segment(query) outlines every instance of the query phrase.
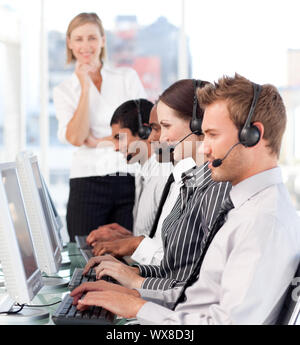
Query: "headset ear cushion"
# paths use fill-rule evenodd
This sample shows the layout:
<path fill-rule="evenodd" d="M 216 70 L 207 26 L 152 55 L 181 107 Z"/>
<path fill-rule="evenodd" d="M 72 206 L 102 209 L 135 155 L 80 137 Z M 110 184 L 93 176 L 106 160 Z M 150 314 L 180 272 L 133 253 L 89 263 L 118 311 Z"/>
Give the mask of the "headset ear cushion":
<path fill-rule="evenodd" d="M 197 132 L 194 134 L 198 135 L 201 135 L 202 133 L 202 128 L 201 130 L 202 124 L 202 118 L 195 118 L 190 121 L 190 128 L 191 132 Z"/>
<path fill-rule="evenodd" d="M 239 133 L 239 139 L 240 143 L 246 147 L 250 147 L 254 146 L 259 142 L 260 138 L 260 132 L 257 126 L 256 126 L 252 124 L 247 128 L 243 128 Z"/>
<path fill-rule="evenodd" d="M 151 131 L 151 127 L 145 126 L 143 126 L 138 129 L 138 134 L 140 138 L 144 140 L 148 139 L 149 135 L 150 137 Z"/>

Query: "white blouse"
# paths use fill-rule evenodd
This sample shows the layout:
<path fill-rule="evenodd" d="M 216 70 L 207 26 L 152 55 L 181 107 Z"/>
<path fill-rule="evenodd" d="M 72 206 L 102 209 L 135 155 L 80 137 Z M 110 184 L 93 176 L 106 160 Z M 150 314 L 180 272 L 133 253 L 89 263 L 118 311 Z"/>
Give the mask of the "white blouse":
<path fill-rule="evenodd" d="M 154 222 L 163 190 L 169 176 L 173 169 L 173 163 L 158 163 L 158 162 L 154 153 L 144 164 L 140 169 L 135 176 L 136 188 L 136 199 L 133 211 L 134 217 L 134 223 L 133 232 L 134 236 L 149 235 Z"/>
<path fill-rule="evenodd" d="M 123 67 L 115 68 L 105 63 L 101 70 L 102 80 L 101 93 L 92 82 L 89 92 L 89 110 L 90 126 L 92 134 L 98 138 L 106 137 L 111 135 L 111 129 L 110 124 L 111 118 L 116 108 L 126 101 L 131 99 L 146 98 L 146 94 L 141 82 L 135 70 L 128 67 Z M 93 176 L 101 176 L 118 172 L 128 172 L 132 167 L 126 163 L 124 156 L 120 153 L 114 151 L 112 147 L 102 148 L 92 148 L 82 145 L 73 154 L 70 178 L 86 177 Z M 53 95 L 56 114 L 58 121 L 58 137 L 60 141 L 67 144 L 66 135 L 67 125 L 72 118 L 78 105 L 81 93 L 81 86 L 75 72 L 70 77 L 54 88 Z"/>
<path fill-rule="evenodd" d="M 164 251 L 161 232 L 163 223 L 165 219 L 171 212 L 174 206 L 179 195 L 182 182 L 182 174 L 196 165 L 194 161 L 191 157 L 189 157 L 178 162 L 175 166 L 173 170 L 174 180 L 170 188 L 168 196 L 164 204 L 159 220 L 155 234 L 153 238 L 146 236 L 144 238 L 131 256 L 132 260 L 140 264 L 149 265 L 159 265 L 164 255 Z"/>

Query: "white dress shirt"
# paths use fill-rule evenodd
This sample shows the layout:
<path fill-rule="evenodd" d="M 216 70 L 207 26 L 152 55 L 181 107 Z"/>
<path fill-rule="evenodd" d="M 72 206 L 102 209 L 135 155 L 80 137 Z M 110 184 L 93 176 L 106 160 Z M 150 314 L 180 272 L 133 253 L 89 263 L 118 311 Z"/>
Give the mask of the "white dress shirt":
<path fill-rule="evenodd" d="M 133 232 L 134 236 L 147 235 L 150 233 L 156 214 L 163 190 L 169 176 L 173 169 L 173 165 L 170 163 L 158 163 L 155 153 L 141 166 L 135 177 L 136 181 L 136 198 L 133 211 L 134 221 Z"/>
<path fill-rule="evenodd" d="M 89 101 L 89 112 L 90 128 L 93 135 L 98 138 L 102 138 L 111 135 L 110 121 L 114 112 L 122 103 L 131 99 L 146 98 L 146 94 L 137 73 L 133 69 L 126 67 L 114 68 L 104 63 L 101 72 L 102 78 L 101 93 L 90 80 Z M 131 172 L 132 166 L 128 165 L 122 154 L 114 151 L 113 147 L 101 148 L 92 148 L 82 145 L 73 154 L 70 178 L 94 176 L 101 176 L 118 172 Z M 81 86 L 75 72 L 70 77 L 54 88 L 53 95 L 56 114 L 58 121 L 58 138 L 64 143 L 68 143 L 66 136 L 67 125 L 73 116 L 78 105 L 81 93 Z"/>
<path fill-rule="evenodd" d="M 227 220 L 214 238 L 205 256 L 198 280 L 186 290 L 186 301 L 178 305 L 174 311 L 148 301 L 140 310 L 137 317 L 141 324 L 272 324 L 276 322 L 287 289 L 293 278 L 300 259 L 300 220 L 291 202 L 287 191 L 282 181 L 280 168 L 274 168 L 255 175 L 243 181 L 232 188 L 230 194 L 234 207 L 228 214 Z M 159 297 L 156 290 L 156 299 L 164 299 L 163 292 Z M 166 291 L 165 296 L 170 295 L 171 291 Z M 167 297 L 164 304 L 167 305 Z"/>
<path fill-rule="evenodd" d="M 150 264 L 155 265 L 159 265 L 161 261 L 164 254 L 163 247 L 161 232 L 162 225 L 164 220 L 170 213 L 173 208 L 178 197 L 179 196 L 180 188 L 182 184 L 182 180 L 181 176 L 182 174 L 196 165 L 194 161 L 191 157 L 182 160 L 177 163 L 173 170 L 174 179 L 174 183 L 171 185 L 168 196 L 164 204 L 160 218 L 158 223 L 156 232 L 153 238 L 145 237 L 135 251 L 131 257 L 137 263 L 146 265 Z"/>

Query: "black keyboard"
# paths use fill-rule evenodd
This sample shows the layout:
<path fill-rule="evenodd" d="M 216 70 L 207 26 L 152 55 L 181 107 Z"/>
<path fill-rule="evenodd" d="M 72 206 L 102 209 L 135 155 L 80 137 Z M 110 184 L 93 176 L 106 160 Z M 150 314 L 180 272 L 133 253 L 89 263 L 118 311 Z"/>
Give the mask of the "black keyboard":
<path fill-rule="evenodd" d="M 83 236 L 75 235 L 75 241 L 77 245 L 78 248 L 81 249 L 92 249 L 92 247 L 91 246 L 87 244 L 86 240 L 87 236 Z"/>
<path fill-rule="evenodd" d="M 83 273 L 83 268 L 75 268 L 72 277 L 69 282 L 68 287 L 68 288 L 72 290 L 73 289 L 81 284 L 85 282 L 91 282 L 96 281 L 96 274 L 92 267 L 86 275 L 81 274 Z"/>
<path fill-rule="evenodd" d="M 82 256 L 86 262 L 87 263 L 91 258 L 95 256 L 92 251 L 91 249 L 80 249 L 80 252 Z M 128 265 L 127 261 L 123 258 L 121 257 L 116 258 L 121 262 L 127 265 Z"/>
<path fill-rule="evenodd" d="M 52 316 L 53 322 L 58 325 L 112 325 L 116 324 L 116 316 L 110 312 L 105 309 L 98 307 L 93 306 L 84 311 L 78 311 L 75 305 L 72 305 L 73 299 L 68 293 L 64 298 L 55 312 Z"/>
<path fill-rule="evenodd" d="M 93 282 L 97 280 L 96 278 L 96 274 L 93 268 L 90 268 L 90 269 L 87 274 L 83 275 L 83 268 L 75 268 L 71 279 L 69 282 L 68 287 L 71 291 L 72 290 L 83 283 L 88 282 Z M 107 276 L 104 276 L 100 279 L 103 280 L 113 283 L 118 284 L 116 280 L 111 277 Z"/>
<path fill-rule="evenodd" d="M 94 256 L 92 250 L 90 249 L 80 249 L 81 254 L 86 262 L 86 263 Z"/>

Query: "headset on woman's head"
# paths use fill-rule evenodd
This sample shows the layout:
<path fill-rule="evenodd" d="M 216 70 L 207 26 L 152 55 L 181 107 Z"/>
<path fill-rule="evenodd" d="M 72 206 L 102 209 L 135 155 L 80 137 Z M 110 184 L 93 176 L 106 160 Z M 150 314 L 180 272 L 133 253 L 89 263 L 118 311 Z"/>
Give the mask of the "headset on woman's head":
<path fill-rule="evenodd" d="M 202 117 L 197 117 L 197 107 L 199 106 L 197 96 L 197 88 L 200 87 L 200 88 L 204 86 L 204 81 L 200 80 L 193 79 L 194 93 L 194 100 L 193 105 L 192 118 L 190 122 L 190 128 L 193 133 L 197 135 L 199 135 L 203 134 L 202 131 Z"/>

